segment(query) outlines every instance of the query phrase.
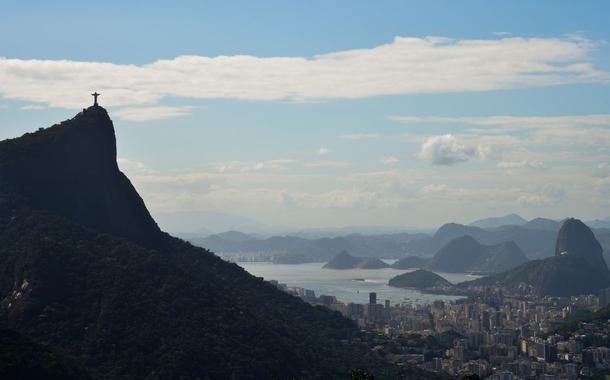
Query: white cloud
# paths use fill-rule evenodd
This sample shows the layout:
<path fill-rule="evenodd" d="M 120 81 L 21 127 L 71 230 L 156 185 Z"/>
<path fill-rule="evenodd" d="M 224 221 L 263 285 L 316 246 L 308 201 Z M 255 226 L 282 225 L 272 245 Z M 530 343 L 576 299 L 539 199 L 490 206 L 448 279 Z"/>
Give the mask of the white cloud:
<path fill-rule="evenodd" d="M 466 145 L 453 135 L 447 134 L 448 135 L 434 136 L 429 138 L 423 143 L 419 154 L 419 158 L 435 165 L 452 165 L 456 163 L 468 161 L 471 158 L 475 156 L 477 152 L 475 147 Z"/>
<path fill-rule="evenodd" d="M 443 196 L 447 195 L 449 191 L 449 187 L 445 184 L 429 184 L 419 189 L 416 194 L 423 197 L 428 197 Z"/>
<path fill-rule="evenodd" d="M 309 168 L 345 168 L 353 166 L 351 165 L 353 164 L 347 162 L 329 161 L 320 161 L 318 162 L 309 162 L 303 163 L 303 166 Z"/>
<path fill-rule="evenodd" d="M 606 195 L 610 195 L 610 176 L 602 178 L 599 178 L 595 180 L 595 187 L 601 192 Z"/>
<path fill-rule="evenodd" d="M 574 36 L 557 38 L 503 38 L 483 40 L 458 40 L 440 37 L 396 37 L 392 42 L 374 47 L 335 52 L 311 57 L 259 57 L 243 55 L 211 57 L 188 55 L 141 65 L 61 60 L 31 60 L 0 58 L 0 95 L 5 98 L 43 103 L 51 106 L 67 108 L 79 108 L 91 102 L 89 94 L 93 89 L 101 93 L 100 103 L 107 106 L 153 104 L 165 97 L 208 99 L 235 99 L 269 101 L 285 100 L 298 101 L 312 101 L 330 99 L 351 99 L 385 95 L 477 91 L 482 91 L 551 85 L 608 81 L 608 73 L 597 70 L 590 62 L 592 51 L 597 43 Z"/>
<path fill-rule="evenodd" d="M 528 206 L 545 206 L 554 203 L 553 198 L 543 194 L 530 194 L 526 195 L 523 195 L 518 198 L 517 201 L 520 204 Z"/>
<path fill-rule="evenodd" d="M 324 208 L 364 209 L 376 207 L 387 207 L 381 196 L 377 192 L 363 191 L 356 188 L 351 190 L 341 190 L 319 193 L 306 193 L 298 192 L 292 195 L 292 199 L 295 205 L 302 207 L 312 207 L 326 209 Z"/>
<path fill-rule="evenodd" d="M 471 202 L 513 202 L 526 193 L 524 190 L 515 187 L 503 188 L 494 188 L 480 187 L 474 188 L 456 187 L 445 184 L 429 184 L 417 190 L 416 195 L 421 199 L 429 199 L 450 201 Z"/>
<path fill-rule="evenodd" d="M 391 165 L 400 162 L 400 161 L 397 157 L 393 156 L 389 156 L 385 158 L 381 161 L 385 164 Z"/>
<path fill-rule="evenodd" d="M 291 159 L 277 159 L 275 160 L 271 160 L 256 162 L 252 162 L 232 161 L 216 163 L 211 166 L 217 171 L 222 173 L 225 172 L 237 171 L 238 172 L 245 172 L 267 170 L 271 170 L 282 169 L 289 165 L 297 162 Z"/>
<path fill-rule="evenodd" d="M 455 117 L 419 116 L 398 116 L 394 115 L 387 117 L 391 120 L 406 124 L 453 124 L 483 126 L 502 126 L 504 131 L 511 130 L 538 128 L 550 128 L 584 126 L 610 126 L 610 114 L 592 114 L 588 115 L 570 115 L 548 116 L 496 116 L 474 117 Z"/>
<path fill-rule="evenodd" d="M 211 174 L 206 172 L 191 172 L 187 173 L 172 175 L 156 175 L 152 174 L 148 175 L 141 175 L 134 177 L 134 180 L 139 183 L 146 184 L 157 184 L 179 186 L 189 185 L 201 182 L 211 182 L 218 179 Z"/>
<path fill-rule="evenodd" d="M 187 106 L 179 106 L 175 107 L 165 106 L 148 106 L 146 107 L 133 107 L 123 108 L 115 111 L 112 113 L 121 119 L 129 121 L 144 121 L 159 120 L 189 115 L 193 107 Z"/>
<path fill-rule="evenodd" d="M 355 134 L 348 134 L 339 136 L 339 138 L 347 140 L 364 140 L 373 139 L 379 137 L 379 134 L 372 134 L 359 133 Z"/>
<path fill-rule="evenodd" d="M 543 187 L 541 191 L 530 190 L 516 187 L 502 188 L 474 188 L 452 187 L 445 184 L 430 184 L 419 189 L 415 194 L 422 199 L 429 199 L 447 201 L 472 202 L 476 203 L 483 202 L 506 203 L 510 204 L 515 203 L 522 205 L 533 206 L 545 206 L 555 203 L 559 197 L 563 195 L 557 187 Z"/>
<path fill-rule="evenodd" d="M 603 177 L 594 179 L 592 189 L 593 187 L 594 193 L 592 194 L 591 201 L 594 203 L 606 206 L 610 205 L 610 176 Z"/>
<path fill-rule="evenodd" d="M 532 168 L 539 169 L 544 168 L 544 163 L 539 161 L 522 160 L 520 161 L 502 161 L 497 163 L 497 168 L 507 169 L 528 168 Z"/>
<path fill-rule="evenodd" d="M 606 127 L 591 127 L 576 126 L 572 127 L 539 129 L 530 131 L 528 135 L 523 141 L 523 145 L 528 145 L 546 147 L 554 146 L 559 147 L 574 147 L 580 149 L 585 148 L 589 149 L 594 148 L 602 149 L 610 145 L 610 128 Z"/>
<path fill-rule="evenodd" d="M 461 134 L 455 134 L 436 136 L 415 135 L 411 133 L 405 134 L 405 141 L 414 144 L 421 144 L 420 158 L 433 164 L 448 165 L 468 161 L 476 157 L 483 161 L 497 161 L 496 167 L 503 169 L 532 168 L 547 168 L 546 161 L 553 165 L 589 161 L 590 165 L 597 164 L 604 154 L 597 155 L 591 154 L 592 151 L 603 152 L 610 143 L 610 114 L 592 114 L 575 116 L 538 116 L 524 117 L 502 116 L 472 117 L 448 117 L 390 116 L 392 120 L 408 124 L 433 124 L 448 125 L 452 124 L 471 125 L 482 127 L 464 130 Z"/>
<path fill-rule="evenodd" d="M 320 147 L 317 151 L 317 153 L 319 156 L 323 156 L 327 155 L 330 151 L 330 150 L 324 147 Z"/>
<path fill-rule="evenodd" d="M 540 207 L 544 206 L 553 205 L 566 196 L 566 193 L 564 188 L 557 184 L 549 183 L 544 185 L 536 191 L 532 191 L 532 192 L 521 195 L 517 200 L 518 203 L 527 206 L 533 206 Z"/>
<path fill-rule="evenodd" d="M 138 174 L 145 173 L 152 173 L 152 170 L 144 164 L 140 162 L 134 161 L 124 158 L 118 158 L 117 163 L 120 169 L 125 172 L 130 173 Z"/>
<path fill-rule="evenodd" d="M 41 110 L 49 108 L 47 107 L 42 105 L 36 104 L 30 104 L 21 107 L 22 110 Z M 2 108 L 1 104 L 0 107 L 1 108 Z"/>

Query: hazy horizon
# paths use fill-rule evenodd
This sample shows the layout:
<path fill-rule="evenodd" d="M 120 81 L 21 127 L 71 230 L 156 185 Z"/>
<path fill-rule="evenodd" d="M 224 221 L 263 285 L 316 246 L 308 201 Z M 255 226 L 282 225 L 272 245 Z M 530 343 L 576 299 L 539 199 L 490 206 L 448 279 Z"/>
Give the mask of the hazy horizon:
<path fill-rule="evenodd" d="M 492 215 L 478 219 L 466 220 L 447 220 L 437 225 L 418 225 L 358 224 L 331 226 L 322 224 L 309 226 L 290 226 L 268 225 L 256 220 L 238 215 L 207 211 L 187 212 L 153 213 L 153 216 L 161 228 L 170 233 L 187 234 L 194 234 L 202 236 L 232 231 L 240 232 L 257 236 L 269 236 L 302 233 L 314 236 L 339 236 L 357 233 L 368 235 L 405 232 L 410 233 L 433 233 L 444 224 L 453 223 L 468 225 L 489 219 L 501 218 L 511 215 L 524 216 L 514 213 L 503 215 Z M 539 218 L 553 220 L 559 222 L 569 218 L 581 219 L 586 223 L 593 223 L 597 222 L 603 225 L 602 229 L 610 224 L 610 217 L 589 220 L 581 218 L 576 215 L 567 215 L 560 218 L 548 218 L 537 216 L 522 219 L 529 221 Z M 510 222 L 504 225 L 512 225 Z"/>

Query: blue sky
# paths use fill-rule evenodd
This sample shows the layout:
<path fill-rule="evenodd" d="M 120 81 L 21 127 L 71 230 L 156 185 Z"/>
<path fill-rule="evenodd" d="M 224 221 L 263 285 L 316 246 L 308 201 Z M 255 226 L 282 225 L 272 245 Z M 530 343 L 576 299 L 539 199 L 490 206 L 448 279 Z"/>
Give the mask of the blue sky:
<path fill-rule="evenodd" d="M 161 224 L 169 230 L 224 229 L 234 220 L 247 220 L 271 229 L 357 225 L 388 225 L 429 227 L 450 221 L 467 222 L 477 218 L 517 212 L 527 218 L 575 216 L 588 219 L 610 217 L 610 45 L 610 28 L 607 22 L 610 6 L 606 1 L 548 1 L 402 1 L 216 2 L 194 1 L 15 2 L 2 6 L 0 28 L 0 138 L 8 138 L 68 118 L 91 101 L 89 92 L 98 90 L 115 123 L 121 168 L 128 174 Z M 232 215 L 215 227 L 209 213 Z"/>

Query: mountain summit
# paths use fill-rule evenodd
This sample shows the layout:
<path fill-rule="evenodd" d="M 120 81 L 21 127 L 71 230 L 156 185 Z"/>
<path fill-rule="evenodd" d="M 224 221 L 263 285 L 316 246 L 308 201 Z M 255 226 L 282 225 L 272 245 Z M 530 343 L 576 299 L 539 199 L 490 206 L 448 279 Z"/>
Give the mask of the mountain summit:
<path fill-rule="evenodd" d="M 603 257 L 603 250 L 590 228 L 581 221 L 573 218 L 569 218 L 564 221 L 558 233 L 555 251 L 555 256 L 566 255 L 573 255 L 582 258 L 590 263 L 593 267 L 603 269 L 610 277 L 610 272 Z"/>
<path fill-rule="evenodd" d="M 7 140 L 0 143 L 0 182 L 3 192 L 9 192 L 28 200 L 30 207 L 47 210 L 99 231 L 127 238 L 141 244 L 149 245 L 160 240 L 162 233 L 146 208 L 144 203 L 128 179 L 117 167 L 116 139 L 112 121 L 104 107 L 94 105 L 84 110 L 71 119 L 33 133 L 28 133 L 17 139 Z"/>

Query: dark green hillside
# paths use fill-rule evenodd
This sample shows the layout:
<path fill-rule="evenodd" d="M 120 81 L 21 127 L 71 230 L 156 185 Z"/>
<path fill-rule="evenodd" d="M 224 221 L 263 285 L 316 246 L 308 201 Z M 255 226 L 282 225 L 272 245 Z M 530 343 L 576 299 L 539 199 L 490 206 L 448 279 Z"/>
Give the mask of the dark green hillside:
<path fill-rule="evenodd" d="M 360 368 L 375 372 L 384 365 L 381 359 L 364 355 L 368 347 L 349 342 L 361 335 L 354 323 L 327 309 L 310 305 L 249 274 L 236 265 L 225 262 L 205 249 L 195 247 L 160 231 L 131 183 L 117 168 L 113 126 L 104 108 L 93 106 L 65 123 L 16 139 L 0 142 L 0 324 L 51 347 L 60 354 L 74 357 L 97 379 L 198 379 L 345 378 L 349 368 Z"/>
<path fill-rule="evenodd" d="M 91 378 L 85 369 L 71 358 L 66 357 L 55 352 L 47 346 L 40 344 L 29 338 L 15 331 L 0 327 L 0 378 L 8 380 L 15 379 L 58 380 L 86 380 Z"/>
<path fill-rule="evenodd" d="M 23 210 L 2 219 L 0 238 L 0 293 L 6 296 L 0 306 L 0 316 L 11 328 L 26 331 L 39 340 L 51 344 L 80 359 L 89 367 L 97 370 L 106 378 L 168 378 L 179 375 L 188 378 L 223 378 L 228 372 L 239 378 L 267 378 L 273 376 L 323 377 L 329 374 L 340 376 L 351 366 L 363 364 L 353 350 L 341 347 L 337 340 L 354 338 L 358 333 L 352 323 L 325 309 L 312 307 L 296 298 L 280 292 L 266 282 L 254 278 L 235 265 L 226 263 L 206 251 L 175 240 L 168 242 L 168 251 L 148 250 L 121 239 L 82 228 L 64 219 L 39 212 Z"/>

